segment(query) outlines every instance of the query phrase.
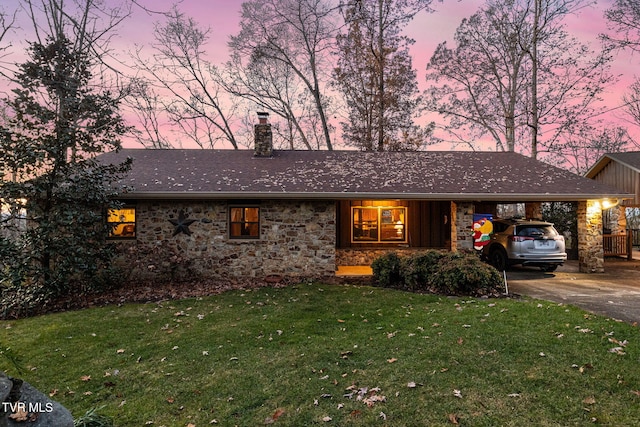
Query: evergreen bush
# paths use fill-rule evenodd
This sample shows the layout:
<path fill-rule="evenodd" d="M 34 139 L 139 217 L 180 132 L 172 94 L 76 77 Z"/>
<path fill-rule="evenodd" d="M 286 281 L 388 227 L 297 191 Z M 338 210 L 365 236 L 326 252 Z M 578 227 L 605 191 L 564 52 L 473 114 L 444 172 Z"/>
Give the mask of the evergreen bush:
<path fill-rule="evenodd" d="M 383 287 L 402 289 L 415 292 L 430 292 L 448 295 L 467 295 L 471 296 L 496 295 L 502 293 L 503 283 L 502 278 L 497 270 L 491 266 L 481 261 L 476 253 L 464 252 L 447 252 L 436 250 L 429 250 L 401 256 L 394 252 L 390 252 L 375 259 L 372 264 L 375 285 Z"/>

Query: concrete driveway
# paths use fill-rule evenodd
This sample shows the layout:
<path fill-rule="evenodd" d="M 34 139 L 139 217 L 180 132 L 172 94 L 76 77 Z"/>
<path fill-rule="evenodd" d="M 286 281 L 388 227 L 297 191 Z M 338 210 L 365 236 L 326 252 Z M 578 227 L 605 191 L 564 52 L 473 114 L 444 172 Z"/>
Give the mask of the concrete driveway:
<path fill-rule="evenodd" d="M 640 323 L 640 260 L 608 259 L 605 262 L 605 273 L 599 274 L 578 273 L 578 261 L 570 261 L 552 273 L 545 273 L 536 268 L 524 267 L 512 267 L 507 273 L 507 281 L 510 293 L 529 296 L 535 298 L 573 305 L 597 314 L 632 323 Z"/>

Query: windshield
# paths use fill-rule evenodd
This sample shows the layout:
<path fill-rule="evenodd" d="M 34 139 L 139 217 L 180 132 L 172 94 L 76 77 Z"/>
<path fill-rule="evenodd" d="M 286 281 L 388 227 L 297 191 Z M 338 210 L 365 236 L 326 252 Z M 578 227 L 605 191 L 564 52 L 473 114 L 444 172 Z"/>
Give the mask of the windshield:
<path fill-rule="evenodd" d="M 520 225 L 516 227 L 516 235 L 519 236 L 538 238 L 553 238 L 558 235 L 558 234 L 554 227 L 550 225 Z"/>

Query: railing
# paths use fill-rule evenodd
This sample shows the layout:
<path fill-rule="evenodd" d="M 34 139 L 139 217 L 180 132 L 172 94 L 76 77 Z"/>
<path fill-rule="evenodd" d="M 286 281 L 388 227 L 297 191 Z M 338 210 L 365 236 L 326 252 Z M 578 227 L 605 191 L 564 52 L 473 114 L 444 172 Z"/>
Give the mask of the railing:
<path fill-rule="evenodd" d="M 634 230 L 627 230 L 627 234 L 603 234 L 603 242 L 604 256 L 626 256 L 630 259 L 632 258 L 633 242 L 633 236 L 639 234 L 634 232 Z"/>
<path fill-rule="evenodd" d="M 631 233 L 632 237 L 632 246 L 636 246 L 636 247 L 640 246 L 640 229 L 630 229 L 632 230 L 627 230 Z"/>

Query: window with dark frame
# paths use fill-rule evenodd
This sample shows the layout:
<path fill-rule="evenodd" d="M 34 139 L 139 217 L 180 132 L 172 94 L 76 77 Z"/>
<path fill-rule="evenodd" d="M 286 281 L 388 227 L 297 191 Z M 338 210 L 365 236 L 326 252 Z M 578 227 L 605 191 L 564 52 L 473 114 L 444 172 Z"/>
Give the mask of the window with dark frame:
<path fill-rule="evenodd" d="M 402 243 L 406 242 L 406 207 L 393 207 L 373 206 L 371 207 L 352 207 L 352 243 L 392 243 L 390 242 Z"/>
<path fill-rule="evenodd" d="M 107 214 L 107 223 L 110 227 L 109 238 L 116 239 L 136 239 L 136 207 L 131 206 L 115 209 L 110 209 Z"/>
<path fill-rule="evenodd" d="M 232 239 L 260 239 L 260 208 L 255 206 L 237 206 L 229 208 L 229 237 Z"/>

